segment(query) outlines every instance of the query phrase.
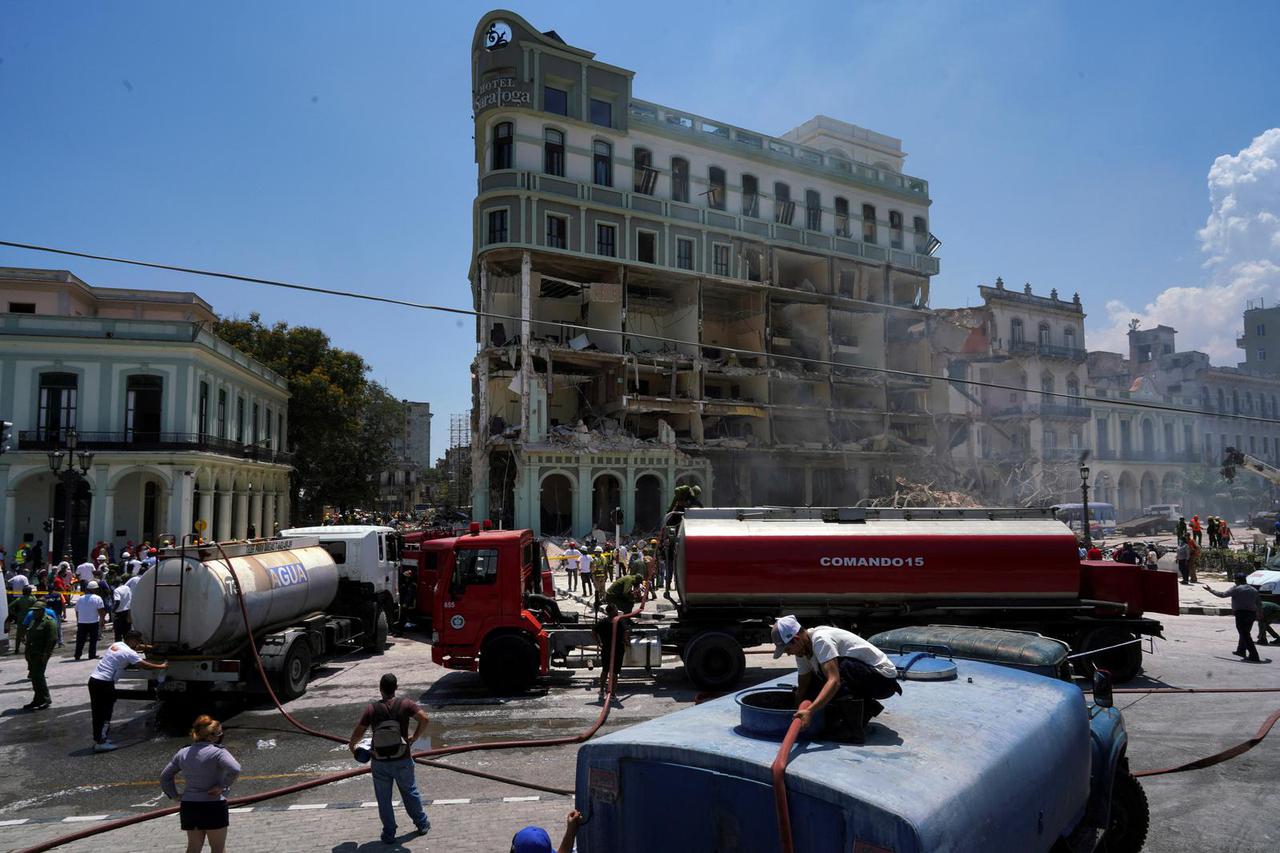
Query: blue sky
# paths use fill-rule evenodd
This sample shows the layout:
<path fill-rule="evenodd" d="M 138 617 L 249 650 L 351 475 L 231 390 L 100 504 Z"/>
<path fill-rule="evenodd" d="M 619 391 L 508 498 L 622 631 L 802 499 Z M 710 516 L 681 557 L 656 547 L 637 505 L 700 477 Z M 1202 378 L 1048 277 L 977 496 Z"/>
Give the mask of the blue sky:
<path fill-rule="evenodd" d="M 636 73 L 635 95 L 762 131 L 780 133 L 820 112 L 904 139 L 908 173 L 930 180 L 932 229 L 944 242 L 932 300 L 935 307 L 973 304 L 979 281 L 1033 282 L 1037 291 L 1080 292 L 1088 312 L 1089 346 L 1112 342 L 1126 311 L 1158 320 L 1169 288 L 1191 289 L 1194 303 L 1214 283 L 1198 233 L 1211 213 L 1207 175 L 1216 157 L 1242 152 L 1280 116 L 1273 37 L 1280 29 L 1280 5 L 1261 3 L 724 2 L 552 3 L 514 5 L 531 22 Z M 478 17 L 493 6 L 460 2 L 85 3 L 0 1 L 0 237 L 468 307 L 469 217 L 475 177 L 469 104 L 469 40 Z M 67 267 L 92 284 L 195 289 L 221 313 L 321 326 L 336 344 L 360 352 L 395 395 L 430 402 L 436 414 L 432 453 L 444 452 L 449 414 L 468 408 L 472 326 L 457 318 L 0 248 L 0 265 Z M 1203 317 L 1174 321 L 1191 347 L 1209 330 L 1233 339 L 1234 329 L 1205 330 Z M 1222 298 L 1278 291 L 1275 277 Z M 1212 322 L 1238 325 L 1238 308 Z"/>

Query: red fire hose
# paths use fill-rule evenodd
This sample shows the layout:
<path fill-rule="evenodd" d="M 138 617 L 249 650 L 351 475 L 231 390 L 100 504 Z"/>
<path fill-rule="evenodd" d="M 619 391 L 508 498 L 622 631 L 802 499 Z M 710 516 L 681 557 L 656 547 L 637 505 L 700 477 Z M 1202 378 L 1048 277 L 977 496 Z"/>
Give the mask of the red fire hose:
<path fill-rule="evenodd" d="M 782 853 L 794 853 L 794 844 L 792 835 L 785 779 L 786 768 L 792 749 L 802 727 L 800 719 L 793 719 L 790 724 L 771 767 L 775 804 L 778 820 L 779 837 Z M 797 710 L 806 710 L 811 707 L 812 702 L 805 700 L 800 703 Z"/>
<path fill-rule="evenodd" d="M 573 791 L 528 782 L 430 760 L 431 757 L 474 751 L 527 747 L 544 747 L 582 743 L 594 736 L 609 717 L 616 680 L 612 659 L 615 654 L 619 624 L 623 619 L 630 619 L 642 612 L 649 598 L 648 588 L 645 584 L 641 589 L 640 602 L 633 611 L 613 617 L 609 660 L 606 664 L 605 699 L 600 714 L 591 727 L 577 735 L 546 739 L 493 741 L 418 751 L 412 754 L 416 763 L 537 790 L 572 795 Z M 285 710 L 274 691 L 258 653 L 239 578 L 229 559 L 219 543 L 213 543 L 218 549 L 222 560 L 235 581 L 237 598 L 257 670 L 273 703 L 289 723 L 303 733 L 334 742 L 347 744 L 348 738 L 314 729 L 300 722 Z M 58 837 L 23 849 L 17 853 L 41 853 L 69 843 L 176 813 L 180 808 L 172 806 L 95 825 L 88 829 Z M 370 773 L 370 766 L 329 774 L 316 779 L 233 799 L 227 802 L 230 807 L 240 807 Z"/>

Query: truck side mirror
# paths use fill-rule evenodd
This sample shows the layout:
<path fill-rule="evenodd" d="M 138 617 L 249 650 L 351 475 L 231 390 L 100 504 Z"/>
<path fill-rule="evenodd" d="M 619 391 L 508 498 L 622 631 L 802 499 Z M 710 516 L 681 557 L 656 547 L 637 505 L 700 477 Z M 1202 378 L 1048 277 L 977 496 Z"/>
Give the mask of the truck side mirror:
<path fill-rule="evenodd" d="M 1110 673 L 1102 669 L 1095 669 L 1093 677 L 1093 700 L 1095 705 L 1105 708 L 1113 707 L 1113 690 Z"/>

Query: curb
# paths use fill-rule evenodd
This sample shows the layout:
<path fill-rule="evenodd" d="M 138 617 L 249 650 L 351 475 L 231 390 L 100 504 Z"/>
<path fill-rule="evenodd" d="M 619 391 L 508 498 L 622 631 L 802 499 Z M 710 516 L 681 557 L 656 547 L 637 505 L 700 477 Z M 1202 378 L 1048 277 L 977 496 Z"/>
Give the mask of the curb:
<path fill-rule="evenodd" d="M 326 810 L 367 809 L 377 807 L 376 801 L 334 803 L 309 803 L 282 805 L 233 807 L 228 810 L 233 814 Z M 540 795 L 520 796 L 459 798 L 451 799 L 423 799 L 423 807 L 466 805 L 483 805 L 568 799 L 567 795 L 545 793 Z M 136 816 L 142 812 L 109 814 L 79 815 L 60 817 L 29 817 L 0 820 L 0 827 L 14 827 L 56 823 L 87 823 L 102 822 Z M 393 800 L 393 807 L 401 806 L 401 800 Z"/>
<path fill-rule="evenodd" d="M 1233 612 L 1230 608 L 1211 606 L 1181 606 L 1179 609 L 1179 615 L 1198 615 L 1221 616 L 1232 616 Z"/>

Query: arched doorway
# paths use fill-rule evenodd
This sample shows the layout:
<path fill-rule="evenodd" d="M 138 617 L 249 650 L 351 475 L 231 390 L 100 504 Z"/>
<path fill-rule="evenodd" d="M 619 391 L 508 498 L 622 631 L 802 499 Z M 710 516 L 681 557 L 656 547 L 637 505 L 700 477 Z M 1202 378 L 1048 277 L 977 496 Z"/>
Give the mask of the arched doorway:
<path fill-rule="evenodd" d="M 66 487 L 64 481 L 59 481 L 54 488 L 52 516 L 55 520 L 55 527 L 53 541 L 53 553 L 60 557 L 70 552 L 73 564 L 84 561 L 88 555 L 88 542 L 92 494 L 88 482 L 79 477 L 75 482 L 72 491 L 71 514 L 70 524 L 66 524 Z M 66 538 L 68 529 L 70 538 Z"/>
<path fill-rule="evenodd" d="M 543 535 L 556 536 L 567 536 L 572 534 L 573 499 L 573 483 L 565 474 L 550 474 L 542 480 L 540 488 L 540 531 Z"/>
<path fill-rule="evenodd" d="M 1177 472 L 1167 472 L 1162 479 L 1161 488 L 1161 503 L 1182 504 L 1183 488 L 1181 475 Z M 1181 509 L 1185 510 L 1185 506 Z"/>
<path fill-rule="evenodd" d="M 1155 477 L 1149 472 L 1142 474 L 1140 490 L 1141 509 L 1151 506 L 1159 502 L 1157 498 L 1157 483 Z"/>
<path fill-rule="evenodd" d="M 621 507 L 621 480 L 614 474 L 602 474 L 594 480 L 592 492 L 592 528 L 612 532 L 613 526 L 611 518 L 612 511 L 616 508 Z"/>
<path fill-rule="evenodd" d="M 661 522 L 664 509 L 661 480 L 654 474 L 644 474 L 636 480 L 634 530 L 641 532 L 649 532 L 657 529 Z"/>
<path fill-rule="evenodd" d="M 1138 509 L 1138 495 L 1137 480 L 1131 473 L 1126 471 L 1120 474 L 1117 487 L 1117 498 L 1116 502 L 1117 520 L 1122 521 L 1135 517 Z"/>

